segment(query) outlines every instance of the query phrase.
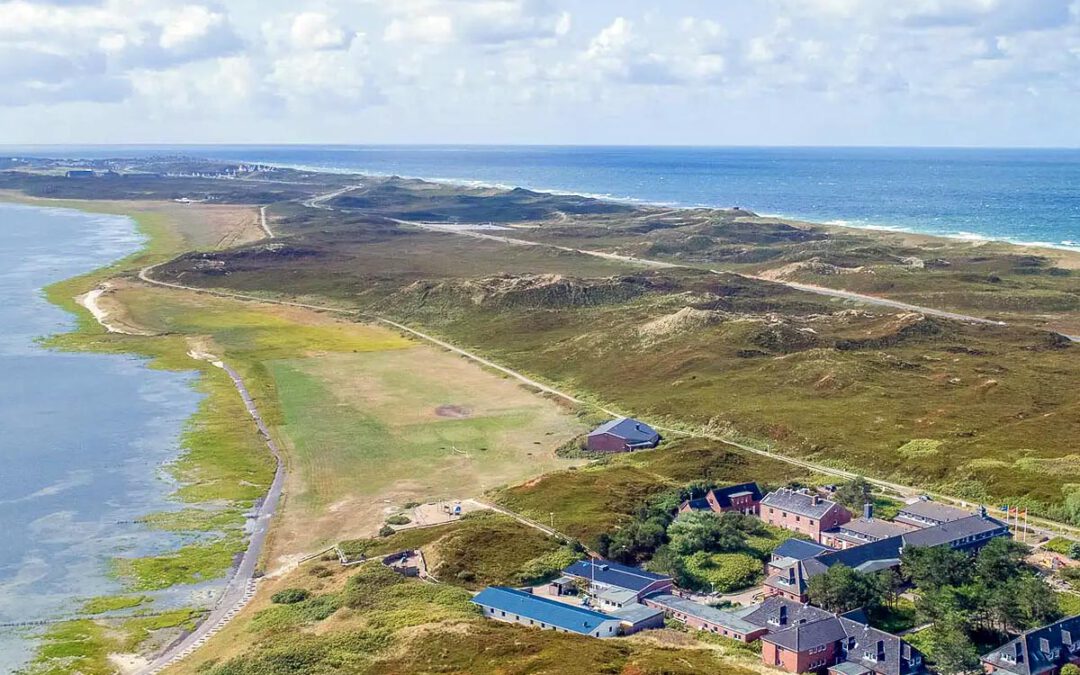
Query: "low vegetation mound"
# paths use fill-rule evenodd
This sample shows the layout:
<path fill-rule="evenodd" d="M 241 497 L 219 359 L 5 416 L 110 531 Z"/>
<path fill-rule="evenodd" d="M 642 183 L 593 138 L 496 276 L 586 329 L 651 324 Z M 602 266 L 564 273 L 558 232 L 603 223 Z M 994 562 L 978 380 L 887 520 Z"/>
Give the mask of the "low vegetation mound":
<path fill-rule="evenodd" d="M 639 329 L 640 335 L 647 339 L 661 339 L 671 336 L 697 331 L 723 322 L 728 315 L 724 312 L 713 310 L 703 310 L 690 307 L 685 307 L 672 314 L 666 315 L 642 325 Z"/>
<path fill-rule="evenodd" d="M 418 281 L 403 289 L 395 300 L 402 299 L 422 304 L 466 304 L 489 309 L 521 309 L 542 308 L 549 309 L 596 306 L 625 302 L 658 288 L 657 282 L 643 276 L 632 276 L 591 279 L 570 278 L 555 274 L 531 275 L 507 275 L 476 279 L 437 282 Z"/>

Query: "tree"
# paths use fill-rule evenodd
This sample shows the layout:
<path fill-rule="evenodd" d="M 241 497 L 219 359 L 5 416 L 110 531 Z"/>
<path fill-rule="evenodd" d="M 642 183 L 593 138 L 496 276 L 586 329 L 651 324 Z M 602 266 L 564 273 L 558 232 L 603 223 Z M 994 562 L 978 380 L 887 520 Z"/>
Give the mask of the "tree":
<path fill-rule="evenodd" d="M 658 548 L 665 543 L 666 538 L 665 523 L 655 520 L 642 521 L 634 520 L 612 535 L 607 543 L 607 556 L 616 561 L 629 564 L 633 564 L 650 555 Z"/>
<path fill-rule="evenodd" d="M 720 517 L 710 511 L 697 511 L 680 515 L 670 526 L 667 531 L 671 547 L 680 555 L 689 555 L 699 551 L 712 552 L 733 552 L 745 547 L 746 537 L 738 528 L 740 521 Z"/>
<path fill-rule="evenodd" d="M 867 503 L 873 504 L 873 499 L 871 486 L 862 476 L 858 476 L 850 481 L 840 484 L 837 488 L 834 494 L 836 500 L 853 511 L 860 512 Z"/>
<path fill-rule="evenodd" d="M 1057 621 L 1062 615 L 1057 595 L 1044 579 L 1034 574 L 1028 574 L 1013 581 L 1007 586 L 1012 587 L 1020 617 L 1020 623 L 1015 626 L 1021 630 L 1028 630 Z"/>
<path fill-rule="evenodd" d="M 933 547 L 905 547 L 901 557 L 901 573 L 922 591 L 932 590 L 947 586 L 961 586 L 971 581 L 972 569 L 970 556 L 962 552 L 953 550 L 945 546 Z"/>
<path fill-rule="evenodd" d="M 1075 665 L 1070 663 L 1063 666 L 1060 671 L 1060 675 L 1080 675 L 1080 666 Z"/>
<path fill-rule="evenodd" d="M 834 565 L 825 572 L 810 579 L 807 589 L 807 595 L 812 603 L 829 611 L 840 613 L 860 608 L 864 608 L 870 611 L 884 605 L 889 597 L 891 585 L 889 577 L 880 573 L 863 574 L 843 565 Z"/>
<path fill-rule="evenodd" d="M 980 664 L 978 651 L 968 636 L 962 616 L 950 615 L 933 626 L 928 655 L 935 661 L 938 671 L 951 675 L 962 673 L 969 673 L 979 668 Z"/>
<path fill-rule="evenodd" d="M 657 550 L 647 567 L 651 571 L 670 576 L 676 585 L 682 588 L 692 588 L 696 581 L 687 570 L 684 559 L 666 544 Z"/>
<path fill-rule="evenodd" d="M 995 538 L 983 547 L 976 556 L 975 565 L 975 575 L 980 581 L 988 586 L 993 586 L 1014 578 L 1025 568 L 1024 558 L 1031 552 L 1028 546 L 1007 538 Z"/>

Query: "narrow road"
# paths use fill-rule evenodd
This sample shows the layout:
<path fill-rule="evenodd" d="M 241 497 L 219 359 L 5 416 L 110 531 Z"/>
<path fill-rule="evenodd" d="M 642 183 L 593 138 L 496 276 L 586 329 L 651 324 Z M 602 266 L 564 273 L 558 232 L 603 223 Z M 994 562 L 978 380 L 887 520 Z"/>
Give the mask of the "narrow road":
<path fill-rule="evenodd" d="M 393 327 L 425 341 L 449 350 L 477 363 L 495 370 L 546 393 L 576 404 L 589 405 L 606 414 L 615 417 L 624 414 L 596 404 L 585 401 L 450 343 L 392 320 L 371 313 L 343 308 L 267 298 L 246 294 L 188 286 L 155 280 L 150 275 L 156 265 L 141 270 L 138 278 L 149 284 L 213 296 L 302 308 L 351 316 L 358 316 Z M 657 430 L 667 433 L 710 440 L 761 456 L 780 461 L 812 471 L 845 479 L 856 478 L 858 474 L 762 449 L 715 435 L 652 424 Z M 908 496 L 925 494 L 937 500 L 971 510 L 978 508 L 977 504 L 920 488 L 873 478 L 865 478 L 869 483 L 894 493 Z M 1050 535 L 1059 534 L 1080 542 L 1080 528 L 1040 518 L 1031 517 L 1032 531 Z"/>
<path fill-rule="evenodd" d="M 268 239 L 272 239 L 276 237 L 269 227 L 266 213 L 268 206 L 265 205 L 260 207 L 260 224 Z"/>
<path fill-rule="evenodd" d="M 706 270 L 714 274 L 730 274 L 763 282 L 780 284 L 799 291 L 925 314 L 955 320 L 974 323 L 994 325 L 1008 325 L 1004 322 L 906 303 L 885 298 L 790 281 L 773 279 L 761 276 L 711 269 Z M 653 260 L 607 252 L 575 248 L 462 229 L 458 227 L 445 227 L 435 224 L 393 219 L 400 224 L 409 225 L 432 231 L 456 234 L 513 245 L 528 246 L 537 246 L 613 260 L 659 268 L 703 269 L 695 266 Z M 1077 336 L 1065 336 L 1074 341 L 1080 341 Z"/>
<path fill-rule="evenodd" d="M 279 449 L 272 437 L 240 375 L 222 361 L 212 360 L 212 364 L 222 369 L 230 376 L 276 463 L 275 474 L 266 496 L 257 504 L 249 522 L 251 526 L 248 546 L 209 615 L 192 633 L 172 644 L 160 655 L 144 668 L 136 671 L 137 675 L 150 675 L 158 672 L 191 654 L 225 626 L 253 597 L 257 584 L 255 574 L 272 518 L 276 512 L 282 493 L 285 475 L 285 466 Z"/>
<path fill-rule="evenodd" d="M 335 210 L 326 204 L 327 202 L 350 191 L 361 188 L 363 184 L 357 184 L 348 186 L 332 192 L 314 196 L 305 201 L 301 202 L 304 207 L 326 210 Z"/>

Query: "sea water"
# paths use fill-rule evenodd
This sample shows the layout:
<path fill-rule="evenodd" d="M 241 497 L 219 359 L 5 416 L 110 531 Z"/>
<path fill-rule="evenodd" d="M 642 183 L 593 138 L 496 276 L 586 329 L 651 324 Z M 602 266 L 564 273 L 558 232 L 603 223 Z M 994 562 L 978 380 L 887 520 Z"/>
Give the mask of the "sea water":
<path fill-rule="evenodd" d="M 138 250 L 143 242 L 130 219 L 68 210 L 0 204 L 0 537 L 0 624 L 70 616 L 85 598 L 118 592 L 119 584 L 108 576 L 110 558 L 156 552 L 177 545 L 175 536 L 130 523 L 151 512 L 180 508 L 167 497 L 176 488 L 162 466 L 177 456 L 183 423 L 196 409 L 200 396 L 191 388 L 192 374 L 150 369 L 145 360 L 134 356 L 57 352 L 40 345 L 40 337 L 71 330 L 75 317 L 46 301 L 41 288 L 51 283 L 90 271 Z M 0 627 L 0 672 L 11 672 L 31 656 L 38 631 Z"/>
<path fill-rule="evenodd" d="M 101 146 L 78 148 L 2 148 L 0 153 L 95 157 L 179 154 L 227 160 L 267 162 L 325 170 L 366 172 L 552 190 L 679 206 L 741 207 L 760 213 L 827 223 L 889 228 L 971 239 L 993 239 L 1080 249 L 1080 149 L 820 148 L 468 146 Z"/>

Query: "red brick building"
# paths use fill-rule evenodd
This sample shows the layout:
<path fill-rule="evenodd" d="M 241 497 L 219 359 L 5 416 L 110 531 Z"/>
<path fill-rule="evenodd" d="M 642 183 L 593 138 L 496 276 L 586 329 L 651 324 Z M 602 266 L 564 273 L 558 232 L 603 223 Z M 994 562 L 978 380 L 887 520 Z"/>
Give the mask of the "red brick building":
<path fill-rule="evenodd" d="M 704 496 L 684 501 L 680 506 L 680 512 L 708 510 L 718 513 L 733 511 L 748 515 L 757 515 L 762 494 L 757 484 L 753 482 L 749 482 L 722 488 L 715 488 L 706 492 Z"/>
<path fill-rule="evenodd" d="M 852 516 L 848 510 L 835 502 L 825 499 L 814 493 L 783 488 L 767 495 L 761 500 L 758 510 L 760 519 L 768 524 L 784 528 L 807 535 L 815 542 L 822 543 L 822 532 L 833 529 L 851 520 Z"/>

